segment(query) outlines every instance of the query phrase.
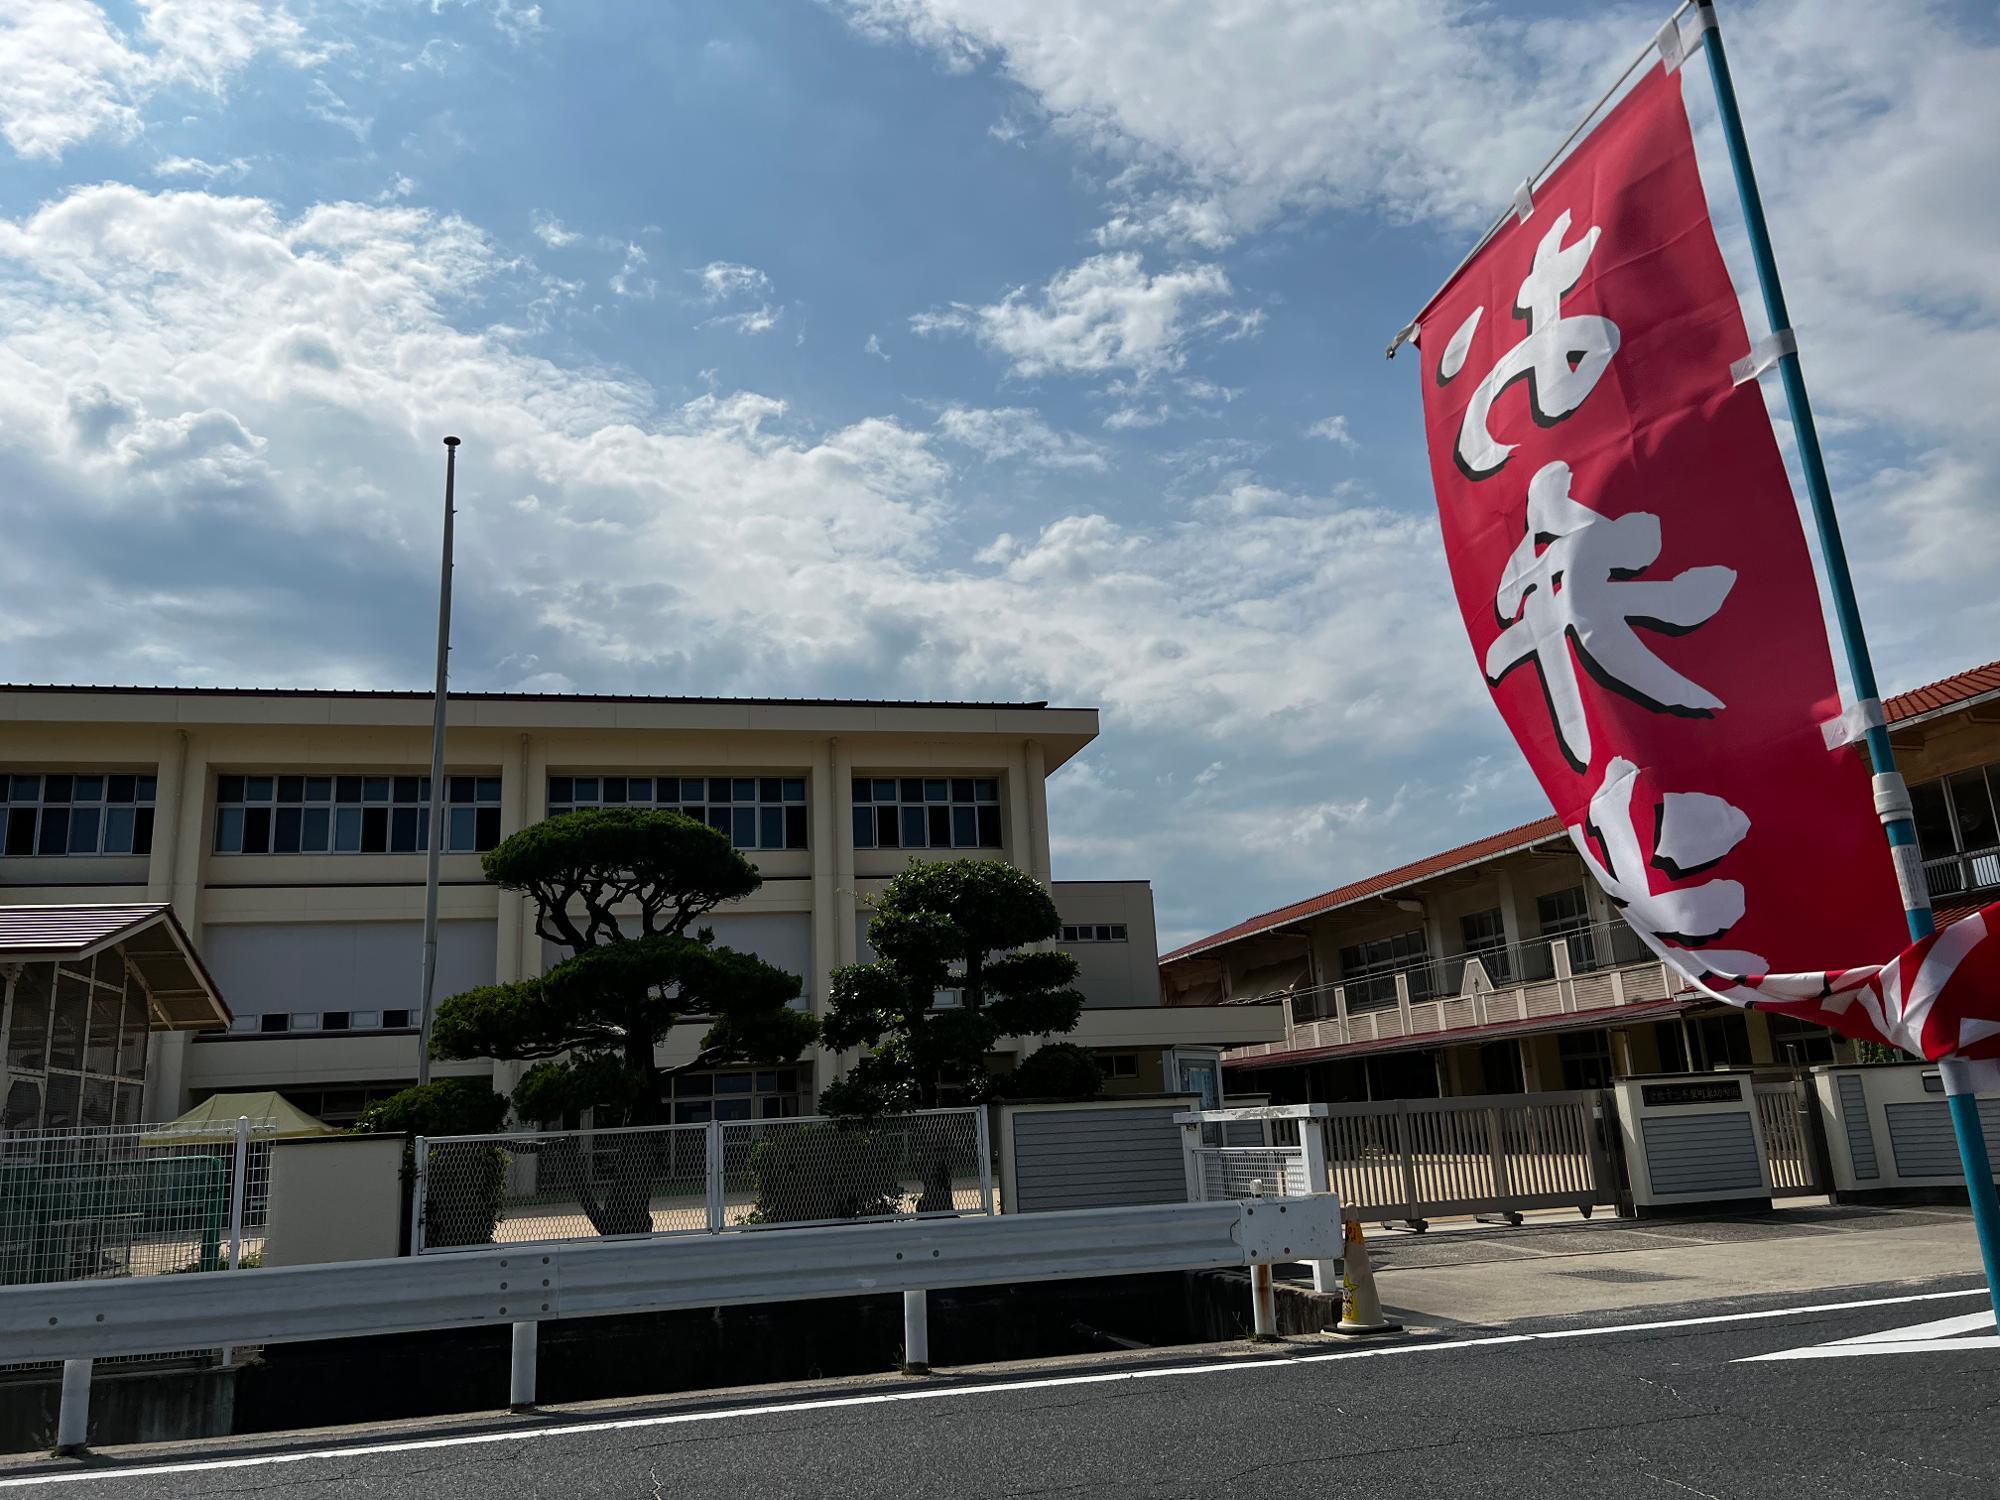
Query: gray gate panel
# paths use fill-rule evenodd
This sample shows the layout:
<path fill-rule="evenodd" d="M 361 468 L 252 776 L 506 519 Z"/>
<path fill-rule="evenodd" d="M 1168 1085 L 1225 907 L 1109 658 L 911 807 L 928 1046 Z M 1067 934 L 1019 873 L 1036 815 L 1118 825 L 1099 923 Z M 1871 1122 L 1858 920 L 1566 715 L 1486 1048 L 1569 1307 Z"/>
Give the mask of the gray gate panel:
<path fill-rule="evenodd" d="M 1641 1119 L 1650 1185 L 1654 1195 L 1719 1193 L 1763 1187 L 1764 1177 L 1753 1119 L 1747 1111 L 1681 1117 L 1648 1116 Z"/>
<path fill-rule="evenodd" d="M 1012 1116 L 1016 1202 L 1008 1207 L 1017 1213 L 1186 1201 L 1187 1190 L 1180 1129 L 1172 1118 L 1187 1107 L 1176 1103 L 1156 1110 L 1077 1110 L 1023 1111 Z"/>
<path fill-rule="evenodd" d="M 1934 1102 L 1891 1103 L 1885 1106 L 1891 1147 L 1898 1175 L 1906 1177 L 1964 1178 L 1947 1104 L 1942 1099 Z M 1982 1099 L 1977 1103 L 1980 1120 L 1989 1140 L 2000 1127 L 2000 1099 Z"/>
<path fill-rule="evenodd" d="M 1850 1160 L 1857 1180 L 1879 1178 L 1880 1170 L 1866 1100 L 1863 1079 L 1851 1074 L 1843 1074 L 1838 1079 L 1841 1118 L 1848 1144 Z"/>

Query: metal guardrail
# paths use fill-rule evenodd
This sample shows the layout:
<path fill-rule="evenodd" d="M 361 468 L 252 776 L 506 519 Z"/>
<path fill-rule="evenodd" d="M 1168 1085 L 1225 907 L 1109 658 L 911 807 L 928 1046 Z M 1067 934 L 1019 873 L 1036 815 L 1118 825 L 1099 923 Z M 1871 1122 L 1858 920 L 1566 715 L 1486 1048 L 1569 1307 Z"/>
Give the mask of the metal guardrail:
<path fill-rule="evenodd" d="M 411 1242 L 422 1255 L 505 1244 L 537 1244 L 625 1236 L 698 1234 L 774 1226 L 994 1213 L 994 1194 L 986 1115 L 982 1108 L 925 1110 L 862 1123 L 802 1117 L 680 1125 L 418 1137 Z"/>
<path fill-rule="evenodd" d="M 645 1239 L 474 1250 L 455 1255 L 248 1270 L 227 1279 L 199 1277 L 51 1284 L 0 1289 L 0 1345 L 22 1358 L 66 1360 L 57 1447 L 74 1450 L 85 1442 L 90 1361 L 101 1357 L 208 1344 L 274 1343 L 496 1325 L 514 1327 L 513 1403 L 533 1403 L 535 1325 L 554 1319 L 903 1292 L 912 1354 L 923 1353 L 922 1297 L 932 1289 L 1258 1265 L 1337 1255 L 1342 1231 L 1338 1200 L 1325 1197 L 1170 1205 L 772 1230 L 753 1235 Z"/>

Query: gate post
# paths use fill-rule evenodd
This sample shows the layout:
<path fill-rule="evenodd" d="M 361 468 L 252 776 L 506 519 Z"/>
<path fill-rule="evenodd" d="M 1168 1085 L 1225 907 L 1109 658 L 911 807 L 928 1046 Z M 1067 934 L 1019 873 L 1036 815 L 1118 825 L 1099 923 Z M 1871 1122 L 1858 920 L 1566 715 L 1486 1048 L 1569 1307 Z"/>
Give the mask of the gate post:
<path fill-rule="evenodd" d="M 423 1254 L 426 1211 L 428 1160 L 428 1137 L 418 1134 L 414 1140 L 414 1170 L 411 1210 L 410 1244 L 412 1256 Z"/>
<path fill-rule="evenodd" d="M 1314 1194 L 1333 1192 L 1329 1168 L 1324 1119 L 1308 1117 L 1299 1121 L 1302 1160 L 1307 1192 Z M 1310 1262 L 1315 1292 L 1326 1293 L 1337 1292 L 1340 1287 L 1339 1262 L 1322 1260 Z"/>
<path fill-rule="evenodd" d="M 1795 1104 L 1801 1116 L 1808 1164 L 1812 1174 L 1812 1186 L 1826 1193 L 1831 1203 L 1839 1201 L 1825 1119 L 1820 1107 L 1818 1091 L 1809 1072 L 1802 1067 L 1796 1070 L 1796 1089 Z"/>
<path fill-rule="evenodd" d="M 725 1165 L 720 1122 L 712 1117 L 706 1124 L 705 1132 L 707 1228 L 710 1233 L 720 1232 L 725 1226 L 726 1208 Z"/>

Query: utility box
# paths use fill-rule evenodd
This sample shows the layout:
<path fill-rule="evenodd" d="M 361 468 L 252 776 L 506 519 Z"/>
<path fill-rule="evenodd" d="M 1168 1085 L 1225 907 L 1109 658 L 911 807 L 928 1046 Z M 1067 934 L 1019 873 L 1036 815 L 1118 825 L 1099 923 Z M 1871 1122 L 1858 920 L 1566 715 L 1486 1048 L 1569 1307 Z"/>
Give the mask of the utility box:
<path fill-rule="evenodd" d="M 297 1265 L 396 1257 L 401 1251 L 404 1204 L 401 1177 L 408 1138 L 401 1134 L 308 1137 L 273 1142 L 263 1266 Z"/>
<path fill-rule="evenodd" d="M 1940 1071 L 1935 1064 L 1914 1063 L 1813 1068 L 1812 1083 L 1825 1119 L 1835 1196 L 1848 1199 L 1912 1197 L 1963 1187 L 1964 1176 Z M 1982 1095 L 1976 1102 L 1988 1139 L 2000 1138 L 2000 1096 Z"/>
<path fill-rule="evenodd" d="M 1752 1209 L 1771 1207 L 1773 1188 L 1755 1096 L 1753 1075 L 1747 1071 L 1644 1076 L 1622 1079 L 1613 1085 L 1634 1208 L 1640 1217 L 1713 1205 Z"/>

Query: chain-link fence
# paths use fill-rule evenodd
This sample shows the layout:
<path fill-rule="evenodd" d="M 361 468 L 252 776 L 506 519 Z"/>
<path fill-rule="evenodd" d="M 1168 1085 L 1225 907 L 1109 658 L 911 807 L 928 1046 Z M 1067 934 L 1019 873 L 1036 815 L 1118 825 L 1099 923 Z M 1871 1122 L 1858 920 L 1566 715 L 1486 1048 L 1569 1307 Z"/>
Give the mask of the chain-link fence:
<path fill-rule="evenodd" d="M 193 1131 L 166 1126 L 135 1125 L 0 1134 L 0 1285 L 215 1271 L 260 1260 L 268 1199 L 272 1128 L 244 1131 L 240 1171 L 236 1128 Z M 193 1353 L 151 1356 L 147 1359 L 182 1359 Z M 0 1370 L 20 1372 L 33 1366 L 0 1365 Z"/>
<path fill-rule="evenodd" d="M 716 1232 L 765 1226 L 992 1212 L 993 1199 L 984 1110 L 956 1108 L 889 1117 L 862 1124 L 811 1117 L 689 1125 L 419 1138 L 412 1241 L 421 1254 L 500 1243 L 526 1243 L 620 1235 Z"/>
<path fill-rule="evenodd" d="M 1313 1191 L 1307 1180 L 1302 1145 L 1260 1147 L 1202 1147 L 1192 1150 L 1197 1176 L 1197 1201 L 1232 1200 L 1255 1196 L 1276 1197 L 1306 1196 Z"/>

